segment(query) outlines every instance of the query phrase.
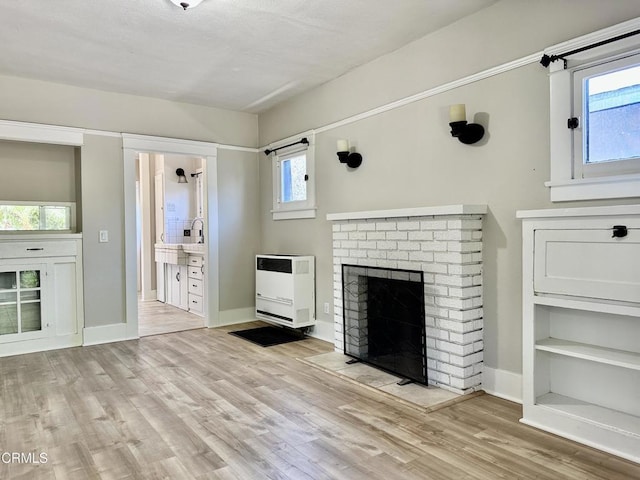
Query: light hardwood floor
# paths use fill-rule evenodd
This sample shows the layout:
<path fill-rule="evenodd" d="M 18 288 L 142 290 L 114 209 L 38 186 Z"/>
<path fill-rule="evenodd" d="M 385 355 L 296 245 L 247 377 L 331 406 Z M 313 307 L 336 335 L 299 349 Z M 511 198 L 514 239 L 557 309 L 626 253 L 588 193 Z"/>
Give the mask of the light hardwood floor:
<path fill-rule="evenodd" d="M 160 334 L 169 333 L 198 328 L 204 328 L 204 318 L 180 309 L 176 307 L 157 301 L 144 301 L 138 300 L 138 330 L 141 337 Z"/>
<path fill-rule="evenodd" d="M 520 424 L 520 406 L 486 394 L 428 413 L 296 360 L 332 350 L 331 344 L 312 339 L 267 348 L 263 348 L 226 333 L 233 329 L 199 329 L 104 345 L 68 349 L 0 359 L 0 452 L 47 453 L 46 465 L 0 463 L 0 479 L 243 479 L 449 480 L 495 479 L 640 479 L 640 466 Z"/>

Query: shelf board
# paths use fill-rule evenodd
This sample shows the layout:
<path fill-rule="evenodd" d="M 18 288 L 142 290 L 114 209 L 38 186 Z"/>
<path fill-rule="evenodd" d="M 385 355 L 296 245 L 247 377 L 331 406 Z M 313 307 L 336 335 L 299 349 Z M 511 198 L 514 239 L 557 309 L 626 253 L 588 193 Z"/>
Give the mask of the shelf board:
<path fill-rule="evenodd" d="M 542 340 L 537 341 L 535 346 L 536 350 L 547 351 L 553 353 L 596 362 L 626 368 L 636 370 L 640 370 L 640 353 L 637 353 L 570 341 L 551 338 L 547 338 Z"/>
<path fill-rule="evenodd" d="M 547 294 L 535 294 L 533 297 L 533 304 L 571 309 L 632 316 L 640 316 L 640 305 L 627 302 L 618 302 L 570 296 L 562 296 Z"/>
<path fill-rule="evenodd" d="M 584 422 L 596 425 L 600 427 L 631 436 L 640 438 L 640 417 L 607 408 L 555 393 L 548 393 L 536 399 L 536 405 L 579 419 Z"/>

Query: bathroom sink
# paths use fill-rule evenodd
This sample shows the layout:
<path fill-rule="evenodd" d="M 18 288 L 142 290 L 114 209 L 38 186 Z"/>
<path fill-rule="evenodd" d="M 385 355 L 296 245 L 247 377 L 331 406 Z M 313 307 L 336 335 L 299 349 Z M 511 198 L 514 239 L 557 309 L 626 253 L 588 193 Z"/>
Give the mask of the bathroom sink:
<path fill-rule="evenodd" d="M 184 243 L 186 244 L 181 244 L 182 246 L 182 250 L 187 253 L 190 254 L 204 254 L 205 252 L 205 245 L 202 243 Z"/>
<path fill-rule="evenodd" d="M 177 250 L 181 250 L 182 248 L 182 244 L 159 243 L 158 243 L 154 245 L 156 249 Z"/>
<path fill-rule="evenodd" d="M 186 265 L 187 259 L 187 253 L 183 249 L 181 244 L 170 244 L 160 243 L 155 245 L 155 262 L 182 265 Z"/>

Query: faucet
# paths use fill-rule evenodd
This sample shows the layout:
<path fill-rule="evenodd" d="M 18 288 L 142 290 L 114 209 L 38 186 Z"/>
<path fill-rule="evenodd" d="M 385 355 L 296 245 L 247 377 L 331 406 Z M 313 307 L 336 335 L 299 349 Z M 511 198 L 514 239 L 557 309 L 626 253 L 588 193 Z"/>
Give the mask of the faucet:
<path fill-rule="evenodd" d="M 191 226 L 191 230 L 194 230 L 195 223 L 199 221 L 201 225 L 201 229 L 199 231 L 198 239 L 197 243 L 200 244 L 204 243 L 204 221 L 202 217 L 195 217 L 192 221 Z"/>

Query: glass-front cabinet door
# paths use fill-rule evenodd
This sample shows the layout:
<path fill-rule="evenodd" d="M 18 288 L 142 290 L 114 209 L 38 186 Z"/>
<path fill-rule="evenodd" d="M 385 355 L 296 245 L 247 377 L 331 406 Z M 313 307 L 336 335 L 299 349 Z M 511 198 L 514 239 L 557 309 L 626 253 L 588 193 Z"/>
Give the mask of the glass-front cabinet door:
<path fill-rule="evenodd" d="M 29 338 L 36 338 L 44 335 L 45 325 L 43 321 L 42 288 L 42 280 L 46 273 L 44 265 L 31 265 L 27 267 L 20 266 L 16 267 L 3 266 L 0 272 L 0 342 L 17 341 Z"/>

